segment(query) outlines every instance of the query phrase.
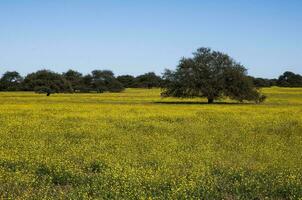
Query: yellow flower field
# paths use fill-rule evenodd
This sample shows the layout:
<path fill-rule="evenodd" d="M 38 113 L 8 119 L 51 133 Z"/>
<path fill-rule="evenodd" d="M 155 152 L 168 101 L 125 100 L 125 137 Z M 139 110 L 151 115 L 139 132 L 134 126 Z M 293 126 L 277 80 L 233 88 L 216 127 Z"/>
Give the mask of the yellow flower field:
<path fill-rule="evenodd" d="M 302 199 L 302 88 L 275 88 L 263 88 L 263 93 L 269 98 L 262 104 L 237 103 L 227 99 L 221 99 L 217 104 L 207 105 L 205 99 L 192 99 L 160 98 L 160 89 L 128 89 L 122 93 L 86 94 L 54 94 L 50 96 L 28 92 L 0 93 L 0 198 L 5 199 L 266 199 Z"/>

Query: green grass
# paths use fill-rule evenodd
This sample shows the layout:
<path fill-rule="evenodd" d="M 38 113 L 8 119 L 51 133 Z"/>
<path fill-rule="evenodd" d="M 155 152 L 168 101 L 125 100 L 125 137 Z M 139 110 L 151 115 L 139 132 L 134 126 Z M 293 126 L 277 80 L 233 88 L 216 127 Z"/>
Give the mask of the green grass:
<path fill-rule="evenodd" d="M 122 93 L 90 94 L 57 94 L 49 96 L 23 92 L 13 93 L 0 93 L 0 198 L 19 199 L 185 199 L 302 199 L 302 88 L 267 88 L 262 91 L 269 97 L 264 104 L 236 104 L 229 100 L 219 100 L 227 103 L 210 105 L 199 103 L 207 101 L 203 99 L 176 99 L 172 98 L 162 99 L 159 94 L 160 90 L 129 89 Z"/>

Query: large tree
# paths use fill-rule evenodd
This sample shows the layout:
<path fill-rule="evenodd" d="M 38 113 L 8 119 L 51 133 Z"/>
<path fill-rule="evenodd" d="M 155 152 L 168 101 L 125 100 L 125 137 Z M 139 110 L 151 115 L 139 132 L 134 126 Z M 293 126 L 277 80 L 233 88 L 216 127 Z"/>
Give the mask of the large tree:
<path fill-rule="evenodd" d="M 245 100 L 259 102 L 263 101 L 265 97 L 258 92 L 256 88 L 254 88 L 252 81 L 246 74 L 246 69 L 226 54 L 217 51 L 213 51 L 209 48 L 200 48 L 194 53 L 192 58 L 184 58 L 180 60 L 180 62 L 175 71 L 167 70 L 164 75 L 165 84 L 162 96 L 189 97 L 205 97 L 208 99 L 208 103 L 213 103 L 213 101 L 224 96 L 226 96 L 239 101 L 243 101 Z"/>
<path fill-rule="evenodd" d="M 16 91 L 21 89 L 21 84 L 23 80 L 22 76 L 17 72 L 15 71 L 8 71 L 4 73 L 0 80 L 0 91 Z"/>
<path fill-rule="evenodd" d="M 48 95 L 52 93 L 68 92 L 72 92 L 72 88 L 69 82 L 60 74 L 47 70 L 39 70 L 39 71 L 29 74 L 25 77 L 24 82 L 24 89 L 28 91 L 33 91 L 47 93 Z"/>

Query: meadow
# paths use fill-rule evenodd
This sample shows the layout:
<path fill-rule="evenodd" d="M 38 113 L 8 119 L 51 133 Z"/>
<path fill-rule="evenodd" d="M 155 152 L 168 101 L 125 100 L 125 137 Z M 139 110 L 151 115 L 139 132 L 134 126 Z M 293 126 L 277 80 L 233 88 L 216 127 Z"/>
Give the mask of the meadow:
<path fill-rule="evenodd" d="M 7 199 L 302 199 L 302 88 L 273 88 L 261 89 L 268 98 L 263 104 L 237 103 L 224 98 L 211 105 L 205 104 L 206 100 L 197 98 L 191 99 L 161 98 L 159 89 L 129 89 L 121 93 L 87 94 L 54 94 L 50 96 L 28 92 L 0 92 L 0 199 Z"/>

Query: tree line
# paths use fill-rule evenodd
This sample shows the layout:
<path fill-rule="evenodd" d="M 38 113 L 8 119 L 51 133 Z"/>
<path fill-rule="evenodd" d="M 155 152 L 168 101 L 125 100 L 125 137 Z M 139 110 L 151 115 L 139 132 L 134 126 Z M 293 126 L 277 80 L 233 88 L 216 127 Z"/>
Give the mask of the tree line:
<path fill-rule="evenodd" d="M 49 95 L 52 93 L 73 92 L 96 92 L 100 93 L 107 92 L 120 92 L 127 88 L 148 88 L 159 87 L 163 88 L 162 96 L 187 97 L 206 97 L 210 103 L 223 96 L 240 101 L 249 101 L 262 102 L 266 97 L 260 93 L 257 88 L 264 87 L 278 86 L 283 87 L 302 87 L 302 75 L 287 71 L 275 79 L 256 78 L 248 75 L 246 68 L 232 58 L 227 54 L 207 48 L 200 48 L 189 58 L 182 58 L 175 70 L 166 70 L 161 77 L 153 72 L 146 73 L 138 76 L 127 75 L 115 76 L 113 72 L 109 70 L 94 70 L 90 73 L 85 75 L 77 71 L 71 69 L 63 73 L 57 73 L 46 69 L 27 74 L 24 78 L 17 71 L 9 71 L 4 73 L 0 79 L 0 91 L 33 91 Z"/>
<path fill-rule="evenodd" d="M 42 89 L 48 88 L 57 92 L 103 92 L 108 91 L 113 92 L 117 92 L 121 91 L 125 88 L 151 88 L 164 86 L 166 81 L 164 77 L 157 75 L 153 72 L 146 73 L 138 76 L 127 75 L 115 76 L 113 72 L 109 70 L 95 70 L 90 73 L 92 74 L 83 75 L 79 72 L 71 69 L 61 74 L 48 70 L 40 70 L 36 72 L 28 74 L 27 76 L 23 77 L 16 71 L 8 71 L 4 73 L 0 79 L 0 91 L 34 91 L 38 92 Z M 269 87 L 273 86 L 286 87 L 302 87 L 302 75 L 287 71 L 277 78 L 273 79 L 249 77 L 253 82 L 256 87 Z"/>
<path fill-rule="evenodd" d="M 302 77 L 300 74 L 296 74 L 292 72 L 288 71 L 285 72 L 277 78 L 271 79 L 264 78 L 260 78 L 250 77 L 253 81 L 254 85 L 257 87 L 269 87 L 273 86 L 284 87 L 302 87 Z"/>
<path fill-rule="evenodd" d="M 115 76 L 113 72 L 109 70 L 94 70 L 90 73 L 85 75 L 77 71 L 71 69 L 66 72 L 62 73 L 57 73 L 50 70 L 43 69 L 29 74 L 23 77 L 18 72 L 14 71 L 8 71 L 4 73 L 0 79 L 0 91 L 31 91 L 49 93 L 74 92 L 96 92 L 100 93 L 107 92 L 119 92 L 127 88 L 146 88 L 161 87 L 163 81 L 162 77 L 157 75 L 153 72 L 146 73 L 138 76 L 127 75 Z"/>

